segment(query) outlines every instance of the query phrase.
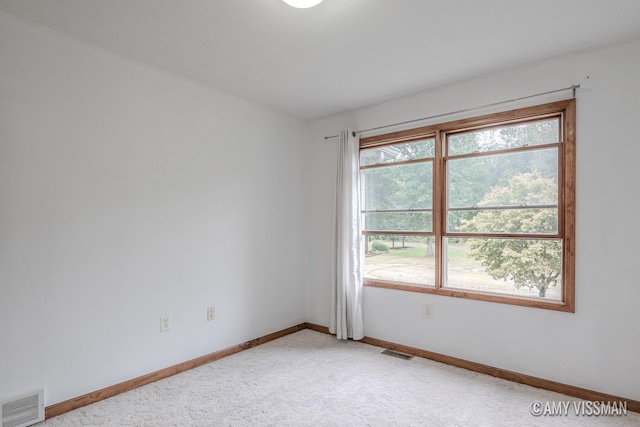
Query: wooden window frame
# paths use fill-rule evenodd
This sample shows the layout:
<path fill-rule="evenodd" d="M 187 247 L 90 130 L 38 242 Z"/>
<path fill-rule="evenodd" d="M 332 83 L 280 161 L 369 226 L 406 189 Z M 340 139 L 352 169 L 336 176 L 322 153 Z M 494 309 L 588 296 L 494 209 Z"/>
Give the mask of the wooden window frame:
<path fill-rule="evenodd" d="M 433 160 L 434 177 L 433 182 L 433 228 L 431 232 L 419 232 L 363 231 L 362 235 L 383 234 L 414 235 L 433 236 L 435 243 L 435 287 L 429 287 L 365 278 L 362 283 L 367 286 L 424 293 L 568 312 L 575 312 L 575 194 L 576 172 L 576 112 L 575 99 L 555 102 L 459 120 L 363 138 L 360 141 L 360 149 L 364 149 L 413 141 L 428 138 L 435 138 L 435 156 Z M 479 292 L 461 289 L 447 288 L 443 286 L 443 242 L 446 237 L 470 237 L 465 233 L 446 232 L 446 175 L 445 164 L 448 158 L 444 152 L 447 134 L 470 130 L 483 129 L 521 123 L 540 119 L 547 117 L 560 117 L 561 140 L 556 144 L 548 144 L 558 148 L 559 167 L 558 172 L 558 234 L 552 237 L 562 239 L 562 301 L 511 295 Z M 473 237 L 497 237 L 492 233 L 479 233 Z M 525 149 L 499 150 L 500 154 L 510 151 L 519 152 Z M 539 149 L 540 145 L 531 148 Z"/>

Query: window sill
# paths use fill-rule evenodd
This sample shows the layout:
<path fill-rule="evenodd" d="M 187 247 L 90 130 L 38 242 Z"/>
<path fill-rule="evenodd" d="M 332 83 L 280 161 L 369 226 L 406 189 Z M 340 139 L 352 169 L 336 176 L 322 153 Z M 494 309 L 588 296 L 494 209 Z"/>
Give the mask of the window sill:
<path fill-rule="evenodd" d="M 364 286 L 414 292 L 468 299 L 513 305 L 535 308 L 552 310 L 573 313 L 575 312 L 575 308 L 562 301 L 545 300 L 538 298 L 521 297 L 517 296 L 488 293 L 458 289 L 438 288 L 431 286 L 422 286 L 380 281 L 368 279 L 364 279 L 363 284 Z M 571 298 L 566 298 L 565 294 L 565 300 L 571 300 Z"/>

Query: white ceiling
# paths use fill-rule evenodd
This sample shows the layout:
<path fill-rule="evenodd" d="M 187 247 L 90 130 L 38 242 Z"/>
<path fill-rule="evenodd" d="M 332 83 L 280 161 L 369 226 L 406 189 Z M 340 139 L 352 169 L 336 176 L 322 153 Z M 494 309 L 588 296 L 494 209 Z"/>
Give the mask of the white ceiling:
<path fill-rule="evenodd" d="M 0 10 L 139 60 L 171 72 L 303 119 L 316 118 L 511 66 L 565 53 L 640 37 L 640 0 L 327 0 L 312 9 L 293 9 L 280 0 L 0 0 Z"/>

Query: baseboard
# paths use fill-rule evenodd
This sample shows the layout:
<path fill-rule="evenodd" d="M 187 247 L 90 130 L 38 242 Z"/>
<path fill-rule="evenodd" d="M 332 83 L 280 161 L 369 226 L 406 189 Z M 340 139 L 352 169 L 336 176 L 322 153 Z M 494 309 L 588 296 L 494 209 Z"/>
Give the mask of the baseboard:
<path fill-rule="evenodd" d="M 145 375 L 96 391 L 65 401 L 45 407 L 45 418 L 47 419 L 64 413 L 99 401 L 148 384 L 174 375 L 220 359 L 296 332 L 307 328 L 307 324 L 303 323 L 298 325 L 251 340 L 216 352 Z"/>
<path fill-rule="evenodd" d="M 309 329 L 327 334 L 331 334 L 328 327 L 306 322 L 305 325 L 306 328 Z"/>
<path fill-rule="evenodd" d="M 50 418 L 148 384 L 206 364 L 288 335 L 304 329 L 308 329 L 327 334 L 331 334 L 328 327 L 306 322 L 225 349 L 145 375 L 118 384 L 49 406 L 45 408 L 45 419 Z M 515 382 L 560 393 L 585 400 L 603 402 L 626 402 L 628 410 L 640 413 L 640 401 L 625 398 L 556 382 L 502 369 L 413 347 L 397 344 L 372 337 L 364 337 L 361 341 L 368 344 L 420 357 Z"/>
<path fill-rule="evenodd" d="M 603 393 L 540 378 L 457 358 L 417 348 L 398 344 L 365 336 L 360 342 L 428 359 L 503 379 L 559 393 L 589 401 L 608 402 L 626 402 L 628 411 L 640 412 L 640 401 Z M 306 328 L 329 334 L 329 329 L 323 326 L 306 323 Z"/>

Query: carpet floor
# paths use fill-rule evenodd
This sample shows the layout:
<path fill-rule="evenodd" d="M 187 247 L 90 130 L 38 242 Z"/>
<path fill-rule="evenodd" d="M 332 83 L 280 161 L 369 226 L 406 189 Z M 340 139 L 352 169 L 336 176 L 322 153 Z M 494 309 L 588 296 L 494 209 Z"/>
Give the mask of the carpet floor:
<path fill-rule="evenodd" d="M 575 398 L 523 385 L 420 358 L 405 360 L 381 354 L 381 348 L 352 341 L 338 341 L 332 336 L 309 330 L 304 330 L 217 361 L 44 421 L 39 427 L 80 426 L 333 426 L 613 426 L 640 426 L 640 414 L 629 411 L 626 416 L 576 416 L 571 405 L 567 416 L 533 416 L 530 412 L 531 402 L 580 402 Z"/>

